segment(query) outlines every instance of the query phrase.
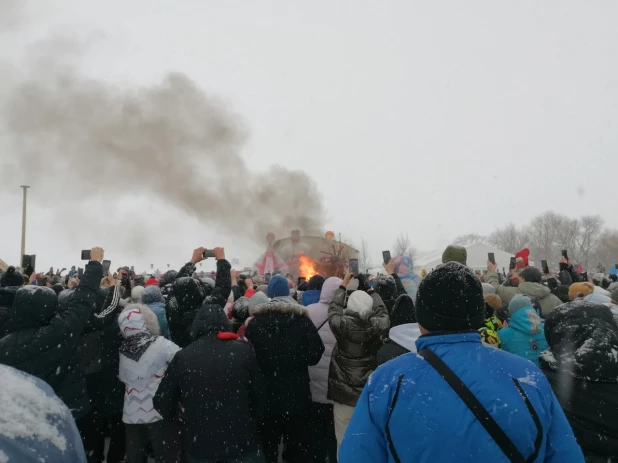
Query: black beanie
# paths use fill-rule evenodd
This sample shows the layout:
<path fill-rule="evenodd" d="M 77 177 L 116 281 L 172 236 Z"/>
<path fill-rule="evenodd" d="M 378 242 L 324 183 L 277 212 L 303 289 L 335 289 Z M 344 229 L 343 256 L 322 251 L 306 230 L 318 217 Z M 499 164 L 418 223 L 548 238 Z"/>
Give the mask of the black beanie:
<path fill-rule="evenodd" d="M 12 286 L 21 287 L 24 283 L 24 278 L 20 272 L 16 271 L 15 267 L 11 266 L 0 276 L 0 287 L 5 287 Z"/>
<path fill-rule="evenodd" d="M 484 324 L 485 306 L 481 282 L 468 267 L 456 262 L 448 262 L 427 275 L 420 284 L 418 289 L 416 309 L 418 324 L 429 331 L 454 331 L 477 330 Z"/>
<path fill-rule="evenodd" d="M 527 267 L 519 272 L 520 276 L 527 282 L 534 283 L 541 283 L 542 279 L 542 275 L 540 270 L 534 267 Z"/>

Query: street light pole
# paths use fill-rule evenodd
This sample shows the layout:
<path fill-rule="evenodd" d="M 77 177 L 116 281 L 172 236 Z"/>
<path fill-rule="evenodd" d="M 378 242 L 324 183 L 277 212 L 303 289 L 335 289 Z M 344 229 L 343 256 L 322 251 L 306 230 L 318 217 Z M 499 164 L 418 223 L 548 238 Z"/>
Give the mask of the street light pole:
<path fill-rule="evenodd" d="M 21 246 L 21 254 L 19 260 L 20 263 L 25 252 L 26 224 L 27 200 L 27 189 L 31 187 L 25 185 L 20 186 L 23 190 L 23 199 L 22 222 Z"/>

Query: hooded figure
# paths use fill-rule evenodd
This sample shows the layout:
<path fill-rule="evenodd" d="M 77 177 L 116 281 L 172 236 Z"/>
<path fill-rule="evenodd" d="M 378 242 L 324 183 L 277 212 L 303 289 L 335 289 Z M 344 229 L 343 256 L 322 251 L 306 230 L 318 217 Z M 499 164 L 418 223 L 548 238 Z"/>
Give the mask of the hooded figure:
<path fill-rule="evenodd" d="M 289 297 L 290 289 L 286 278 L 277 274 L 269 283 L 268 292 L 274 298 L 269 302 L 255 306 L 252 310 L 253 317 L 247 325 L 246 336 L 253 346 L 257 360 L 263 374 L 266 388 L 265 414 L 262 424 L 262 442 L 267 462 L 277 463 L 278 450 L 282 435 L 287 433 L 289 461 L 302 462 L 309 460 L 310 437 L 304 427 L 312 403 L 308 367 L 318 364 L 324 351 L 324 345 L 305 308 Z"/>
<path fill-rule="evenodd" d="M 302 305 L 306 307 L 312 304 L 318 303 L 320 299 L 320 295 L 325 279 L 322 275 L 314 275 L 308 282 L 306 291 L 303 292 L 302 297 Z"/>
<path fill-rule="evenodd" d="M 389 328 L 389 319 L 387 311 L 379 295 L 375 293 L 371 295 L 361 290 L 356 290 L 349 297 L 344 309 L 346 290 L 342 285 L 336 290 L 328 310 L 329 325 L 337 341 L 333 351 L 329 370 L 328 391 L 328 399 L 334 401 L 335 430 L 339 447 L 357 401 L 370 375 L 377 366 L 376 355 Z"/>
<path fill-rule="evenodd" d="M 534 308 L 532 302 L 528 297 L 520 295 L 513 298 L 509 304 L 508 308 L 510 317 L 508 323 L 508 327 L 500 330 L 499 335 L 503 350 L 527 359 L 539 365 L 539 354 L 549 348 L 545 339 L 544 326 L 541 319 Z"/>
<path fill-rule="evenodd" d="M 188 277 L 180 277 L 172 284 L 172 295 L 167 302 L 166 310 L 169 327 L 172 340 L 180 347 L 184 347 L 190 344 L 191 340 L 190 335 L 190 328 L 197 312 L 201 306 L 205 298 L 205 293 L 202 286 L 198 280 Z"/>
<path fill-rule="evenodd" d="M 145 288 L 141 295 L 141 303 L 147 305 L 157 317 L 161 331 L 161 333 L 166 339 L 170 339 L 170 333 L 167 318 L 165 307 L 165 300 L 159 286 L 151 285 Z"/>
<path fill-rule="evenodd" d="M 76 420 L 85 416 L 90 410 L 90 404 L 86 389 L 86 381 L 76 352 L 80 335 L 86 324 L 96 303 L 99 285 L 103 275 L 102 266 L 99 262 L 91 261 L 86 267 L 83 277 L 65 312 L 57 313 L 58 301 L 56 294 L 51 288 L 32 286 L 25 286 L 19 289 L 15 295 L 12 318 L 14 323 L 13 332 L 0 340 L 0 362 L 19 369 L 47 382 L 58 396 L 71 410 Z"/>
<path fill-rule="evenodd" d="M 586 456 L 592 461 L 613 461 L 618 455 L 618 336 L 617 313 L 605 305 L 576 301 L 564 305 L 553 311 L 545 321 L 545 334 L 550 348 L 540 355 L 540 364 L 552 387 L 572 427 L 578 442 Z"/>
<path fill-rule="evenodd" d="M 261 449 L 258 433 L 258 424 L 261 420 L 264 402 L 264 384 L 251 344 L 235 340 L 239 337 L 230 332 L 230 324 L 222 308 L 215 304 L 205 303 L 196 316 L 191 328 L 192 344 L 177 353 L 169 367 L 154 400 L 155 407 L 167 421 L 173 419 L 181 403 L 183 408 L 182 431 L 187 461 L 243 461 L 250 456 L 257 456 Z"/>
<path fill-rule="evenodd" d="M 404 293 L 397 301 L 390 316 L 391 326 L 388 336 L 383 345 L 378 351 L 376 357 L 378 366 L 401 355 L 411 352 L 416 352 L 416 347 L 415 343 L 421 334 L 416 318 L 414 303 L 408 295 Z"/>
<path fill-rule="evenodd" d="M 239 329 L 245 322 L 249 317 L 250 303 L 250 299 L 244 296 L 235 301 L 231 311 L 232 317 L 232 330 L 234 333 L 238 333 Z"/>
<path fill-rule="evenodd" d="M 0 339 L 9 334 L 12 330 L 12 308 L 14 299 L 18 289 L 25 283 L 22 274 L 16 271 L 15 267 L 11 266 L 0 276 Z"/>
<path fill-rule="evenodd" d="M 144 304 L 134 304 L 126 307 L 117 319 L 123 339 L 120 349 L 119 378 L 125 385 L 123 416 L 127 438 L 127 463 L 144 461 L 147 455 L 146 451 L 148 441 L 152 445 L 156 462 L 163 461 L 163 444 L 166 438 L 167 431 L 161 416 L 153 406 L 153 399 L 169 364 L 180 349 L 177 345 L 160 335 L 160 329 L 156 315 Z"/>

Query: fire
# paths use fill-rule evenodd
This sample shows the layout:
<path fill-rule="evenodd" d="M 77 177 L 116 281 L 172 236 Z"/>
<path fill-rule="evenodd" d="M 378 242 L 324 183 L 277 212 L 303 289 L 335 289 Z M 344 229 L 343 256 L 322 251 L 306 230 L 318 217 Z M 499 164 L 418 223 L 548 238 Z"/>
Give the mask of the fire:
<path fill-rule="evenodd" d="M 308 280 L 312 277 L 317 274 L 316 263 L 312 259 L 302 253 L 299 257 L 299 268 L 302 276 Z"/>

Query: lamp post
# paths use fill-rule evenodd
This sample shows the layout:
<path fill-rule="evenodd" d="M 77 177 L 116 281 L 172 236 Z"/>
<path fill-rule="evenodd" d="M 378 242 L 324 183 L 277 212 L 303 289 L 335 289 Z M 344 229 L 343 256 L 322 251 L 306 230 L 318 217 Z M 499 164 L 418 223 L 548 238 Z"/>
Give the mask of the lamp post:
<path fill-rule="evenodd" d="M 18 262 L 21 262 L 22 258 L 25 253 L 26 224 L 27 202 L 27 189 L 31 187 L 23 184 L 21 187 L 23 190 L 23 198 L 22 221 L 21 245 L 21 254 Z"/>

